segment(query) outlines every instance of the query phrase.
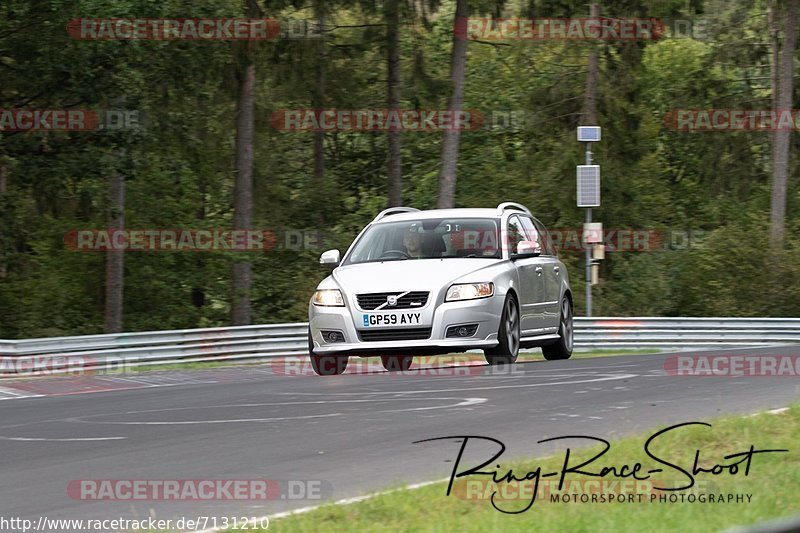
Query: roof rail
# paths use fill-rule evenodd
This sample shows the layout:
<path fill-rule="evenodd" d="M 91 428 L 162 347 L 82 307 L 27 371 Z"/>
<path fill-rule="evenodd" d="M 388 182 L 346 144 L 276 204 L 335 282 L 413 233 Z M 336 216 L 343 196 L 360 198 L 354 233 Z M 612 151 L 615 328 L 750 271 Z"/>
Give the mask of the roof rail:
<path fill-rule="evenodd" d="M 529 209 L 521 204 L 512 202 L 505 202 L 498 205 L 497 208 L 498 215 L 501 215 L 504 211 L 509 209 L 520 210 L 531 216 L 531 213 Z"/>
<path fill-rule="evenodd" d="M 373 223 L 378 221 L 388 216 L 395 214 L 406 212 L 417 212 L 421 210 L 415 208 L 409 207 L 391 207 L 382 211 L 373 219 Z"/>

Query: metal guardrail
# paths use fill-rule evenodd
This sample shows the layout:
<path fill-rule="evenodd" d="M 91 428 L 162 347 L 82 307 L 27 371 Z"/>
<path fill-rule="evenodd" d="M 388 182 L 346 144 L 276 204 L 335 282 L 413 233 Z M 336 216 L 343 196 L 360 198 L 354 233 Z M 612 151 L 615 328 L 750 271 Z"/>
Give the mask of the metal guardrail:
<path fill-rule="evenodd" d="M 126 366 L 153 365 L 226 360 L 255 360 L 285 356 L 307 354 L 307 323 L 287 324 L 247 326 L 29 339 L 14 341 L 0 340 L 0 376 L 17 375 L 20 368 L 32 368 L 54 373 Z M 800 318 L 701 318 L 609 317 L 593 318 L 575 317 L 575 345 L 577 349 L 672 349 L 676 350 L 721 349 L 800 343 Z"/>
<path fill-rule="evenodd" d="M 800 318 L 701 318 L 683 317 L 669 318 L 647 317 L 619 318 L 608 317 L 598 318 L 575 318 L 575 347 L 596 349 L 617 348 L 699 349 L 748 347 L 800 343 Z"/>

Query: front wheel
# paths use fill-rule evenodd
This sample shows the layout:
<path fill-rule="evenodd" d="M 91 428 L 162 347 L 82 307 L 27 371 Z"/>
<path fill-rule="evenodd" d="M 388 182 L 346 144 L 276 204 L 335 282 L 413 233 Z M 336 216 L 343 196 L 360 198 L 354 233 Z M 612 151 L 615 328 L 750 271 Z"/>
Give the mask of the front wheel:
<path fill-rule="evenodd" d="M 551 345 L 542 347 L 543 354 L 546 360 L 563 360 L 571 357 L 573 349 L 573 320 L 572 307 L 568 297 L 563 297 L 561 304 L 561 308 L 558 334 L 559 338 L 557 342 Z"/>
<path fill-rule="evenodd" d="M 311 336 L 311 332 L 309 327 L 308 336 L 309 354 L 313 371 L 317 374 L 322 376 L 337 375 L 343 374 L 347 367 L 349 359 L 348 355 L 317 355 L 313 353 L 314 344 Z"/>
<path fill-rule="evenodd" d="M 484 351 L 485 357 L 489 365 L 496 365 L 511 364 L 516 362 L 518 356 L 520 341 L 520 327 L 519 314 L 515 298 L 510 294 L 506 299 L 501 317 L 500 326 L 498 333 L 499 344 L 495 347 Z"/>
<path fill-rule="evenodd" d="M 384 368 L 388 371 L 408 371 L 410 368 L 413 360 L 413 356 L 402 355 L 396 356 L 390 355 L 388 356 L 381 356 L 381 361 Z"/>
<path fill-rule="evenodd" d="M 348 364 L 349 358 L 347 355 L 331 356 L 322 356 L 311 354 L 311 364 L 315 373 L 322 376 L 339 375 L 343 373 L 346 369 Z"/>

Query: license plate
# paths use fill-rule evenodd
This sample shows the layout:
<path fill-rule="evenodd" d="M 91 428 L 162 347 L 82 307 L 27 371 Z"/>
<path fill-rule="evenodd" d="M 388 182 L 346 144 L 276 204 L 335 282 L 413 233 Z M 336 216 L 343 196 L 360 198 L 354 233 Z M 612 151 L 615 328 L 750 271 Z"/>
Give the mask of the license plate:
<path fill-rule="evenodd" d="M 379 326 L 395 326 L 416 325 L 420 324 L 421 313 L 407 312 L 409 313 L 383 313 L 363 314 L 363 321 L 362 323 L 364 327 Z"/>

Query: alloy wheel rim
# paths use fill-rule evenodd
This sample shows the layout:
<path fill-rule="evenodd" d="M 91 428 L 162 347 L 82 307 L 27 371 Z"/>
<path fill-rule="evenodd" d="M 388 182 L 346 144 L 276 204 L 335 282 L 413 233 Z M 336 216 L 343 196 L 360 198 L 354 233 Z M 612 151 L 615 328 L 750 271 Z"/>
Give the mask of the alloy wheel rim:
<path fill-rule="evenodd" d="M 506 330 L 508 346 L 512 356 L 518 352 L 519 337 L 519 332 L 517 326 L 517 311 L 513 301 L 509 300 L 507 307 Z"/>
<path fill-rule="evenodd" d="M 571 312 L 568 300 L 564 300 L 562 304 L 562 324 L 561 324 L 565 345 L 567 350 L 571 351 L 573 346 L 573 326 L 571 318 Z"/>

